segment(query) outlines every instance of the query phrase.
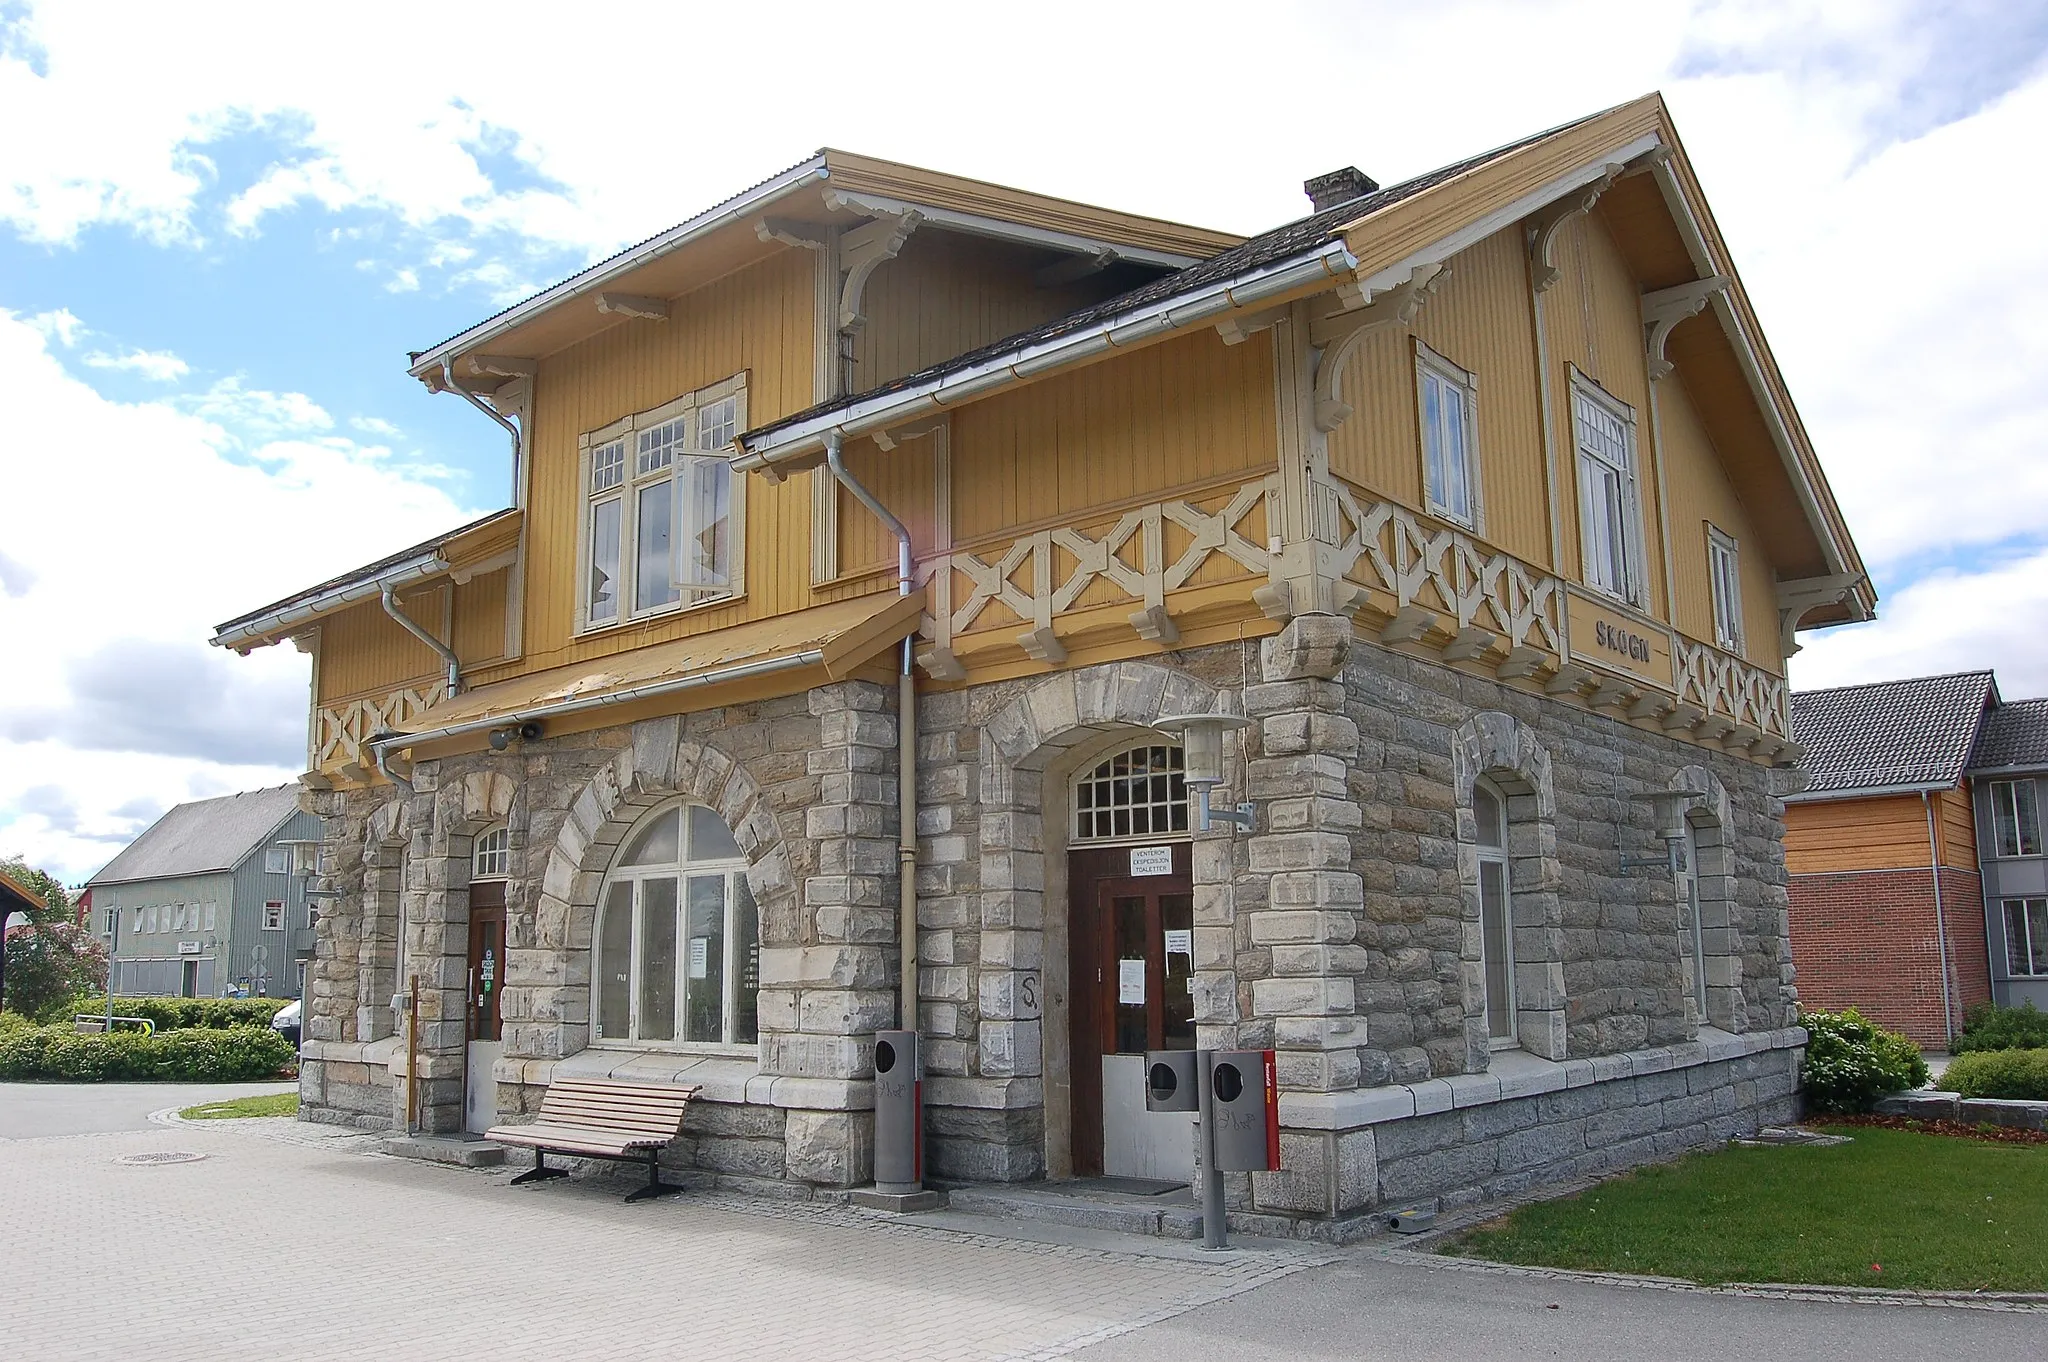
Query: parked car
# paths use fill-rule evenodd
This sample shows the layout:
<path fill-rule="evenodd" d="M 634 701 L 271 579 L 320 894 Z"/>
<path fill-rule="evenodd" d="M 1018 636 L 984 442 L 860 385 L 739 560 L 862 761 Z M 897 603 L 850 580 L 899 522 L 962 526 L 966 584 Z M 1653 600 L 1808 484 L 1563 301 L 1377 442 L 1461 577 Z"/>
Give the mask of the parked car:
<path fill-rule="evenodd" d="M 301 1033 L 302 1001 L 293 1000 L 275 1014 L 270 1023 L 271 1027 L 292 1044 L 296 1049 L 301 1043 Z"/>

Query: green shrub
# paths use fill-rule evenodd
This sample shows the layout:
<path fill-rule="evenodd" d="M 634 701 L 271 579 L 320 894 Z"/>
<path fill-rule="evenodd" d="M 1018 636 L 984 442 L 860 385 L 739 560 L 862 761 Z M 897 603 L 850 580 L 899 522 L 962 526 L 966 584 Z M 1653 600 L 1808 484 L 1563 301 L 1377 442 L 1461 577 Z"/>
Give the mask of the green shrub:
<path fill-rule="evenodd" d="M 189 1028 L 148 1035 L 135 1031 L 79 1035 L 68 1025 L 0 1030 L 0 1080 L 44 1080 L 78 1082 L 139 1081 L 248 1081 L 272 1077 L 296 1059 L 292 1045 L 267 1027 L 247 1025 L 224 1028 Z"/>
<path fill-rule="evenodd" d="M 230 998 L 130 997 L 117 996 L 114 1000 L 115 1016 L 147 1018 L 160 1032 L 187 1029 L 224 1029 L 235 1026 L 267 1026 L 275 1013 L 293 1000 L 286 998 Z M 71 1011 L 81 1014 L 103 1014 L 107 1000 L 103 997 L 81 999 Z"/>
<path fill-rule="evenodd" d="M 1943 1075 L 1941 1086 L 1969 1098 L 2048 1101 L 2048 1048 L 1979 1051 L 1959 1056 L 1950 1063 Z"/>
<path fill-rule="evenodd" d="M 1801 1083 L 1809 1109 L 1820 1112 L 1861 1112 L 1870 1110 L 1878 1098 L 1893 1092 L 1918 1088 L 1928 1081 L 1929 1071 L 1917 1048 L 1903 1036 L 1877 1027 L 1852 1008 L 1839 1013 L 1802 1012 L 1800 1023 L 1810 1035 L 1802 1067 Z"/>
<path fill-rule="evenodd" d="M 2048 1013 L 2040 1012 L 2030 1000 L 2015 1007 L 2001 1007 L 1989 1001 L 1974 1005 L 1965 1012 L 1964 1025 L 1954 1044 L 1956 1054 L 1969 1052 L 2048 1048 Z"/>

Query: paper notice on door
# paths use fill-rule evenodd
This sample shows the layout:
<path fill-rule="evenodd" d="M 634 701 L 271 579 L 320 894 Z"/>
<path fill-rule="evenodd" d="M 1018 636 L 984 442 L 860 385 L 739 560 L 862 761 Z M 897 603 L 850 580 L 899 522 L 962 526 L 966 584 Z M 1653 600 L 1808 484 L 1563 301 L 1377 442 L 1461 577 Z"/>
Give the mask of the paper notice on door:
<path fill-rule="evenodd" d="M 708 974 L 708 955 L 709 939 L 705 937 L 694 937 L 690 939 L 689 954 L 688 976 L 693 979 L 705 979 Z"/>
<path fill-rule="evenodd" d="M 1118 984 L 1118 1001 L 1120 1005 L 1142 1005 L 1145 1001 L 1146 977 L 1146 960 L 1138 959 L 1119 959 Z"/>
<path fill-rule="evenodd" d="M 1165 949 L 1168 955 L 1178 954 L 1192 957 L 1192 931 L 1187 929 L 1169 929 L 1164 932 L 1165 942 Z"/>

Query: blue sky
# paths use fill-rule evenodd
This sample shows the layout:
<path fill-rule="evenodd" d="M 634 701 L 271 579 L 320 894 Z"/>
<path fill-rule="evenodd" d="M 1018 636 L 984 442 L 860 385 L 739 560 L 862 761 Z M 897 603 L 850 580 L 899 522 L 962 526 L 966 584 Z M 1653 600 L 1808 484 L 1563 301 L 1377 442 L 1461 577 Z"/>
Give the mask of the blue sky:
<path fill-rule="evenodd" d="M 906 4 L 862 27 L 831 5 L 714 17 L 671 6 L 593 6 L 568 27 L 550 6 L 498 5 L 490 25 L 420 25 L 416 7 L 369 3 L 326 14 L 261 3 L 143 7 L 0 0 L 0 126 L 35 132 L 0 140 L 0 487 L 0 633 L 38 663 L 0 674 L 0 846 L 81 879 L 171 802 L 290 779 L 302 766 L 306 661 L 284 648 L 235 659 L 204 646 L 212 624 L 501 504 L 507 471 L 499 433 L 461 402 L 430 396 L 404 374 L 405 357 L 622 245 L 660 230 L 827 143 L 1204 225 L 1253 231 L 1300 214 L 1303 177 L 1354 162 L 1385 183 L 1654 89 L 1663 89 L 1885 600 L 1880 624 L 1813 638 L 1793 668 L 1803 685 L 1993 664 L 2009 696 L 2048 693 L 2048 465 L 2040 446 L 2048 415 L 2048 255 L 2036 141 L 2048 121 L 2048 7 L 1986 3 L 1267 5 L 1249 28 L 1235 6 L 1041 5 L 1023 33 L 998 13 Z M 781 43 L 770 79 L 758 54 Z"/>

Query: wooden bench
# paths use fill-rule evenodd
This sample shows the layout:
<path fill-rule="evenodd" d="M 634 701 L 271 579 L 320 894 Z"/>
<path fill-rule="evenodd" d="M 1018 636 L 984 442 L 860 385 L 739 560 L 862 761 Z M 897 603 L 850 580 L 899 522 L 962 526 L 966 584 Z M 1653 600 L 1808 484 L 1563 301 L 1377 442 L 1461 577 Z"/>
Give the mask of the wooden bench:
<path fill-rule="evenodd" d="M 497 1126 L 484 1133 L 488 1141 L 535 1148 L 535 1167 L 512 1179 L 514 1185 L 567 1175 L 567 1170 L 545 1166 L 545 1151 L 624 1161 L 645 1159 L 649 1182 L 625 1197 L 628 1203 L 683 1190 L 659 1180 L 658 1153 L 679 1134 L 688 1102 L 701 1090 L 695 1086 L 633 1083 L 594 1079 L 558 1079 L 547 1088 L 535 1123 Z"/>

